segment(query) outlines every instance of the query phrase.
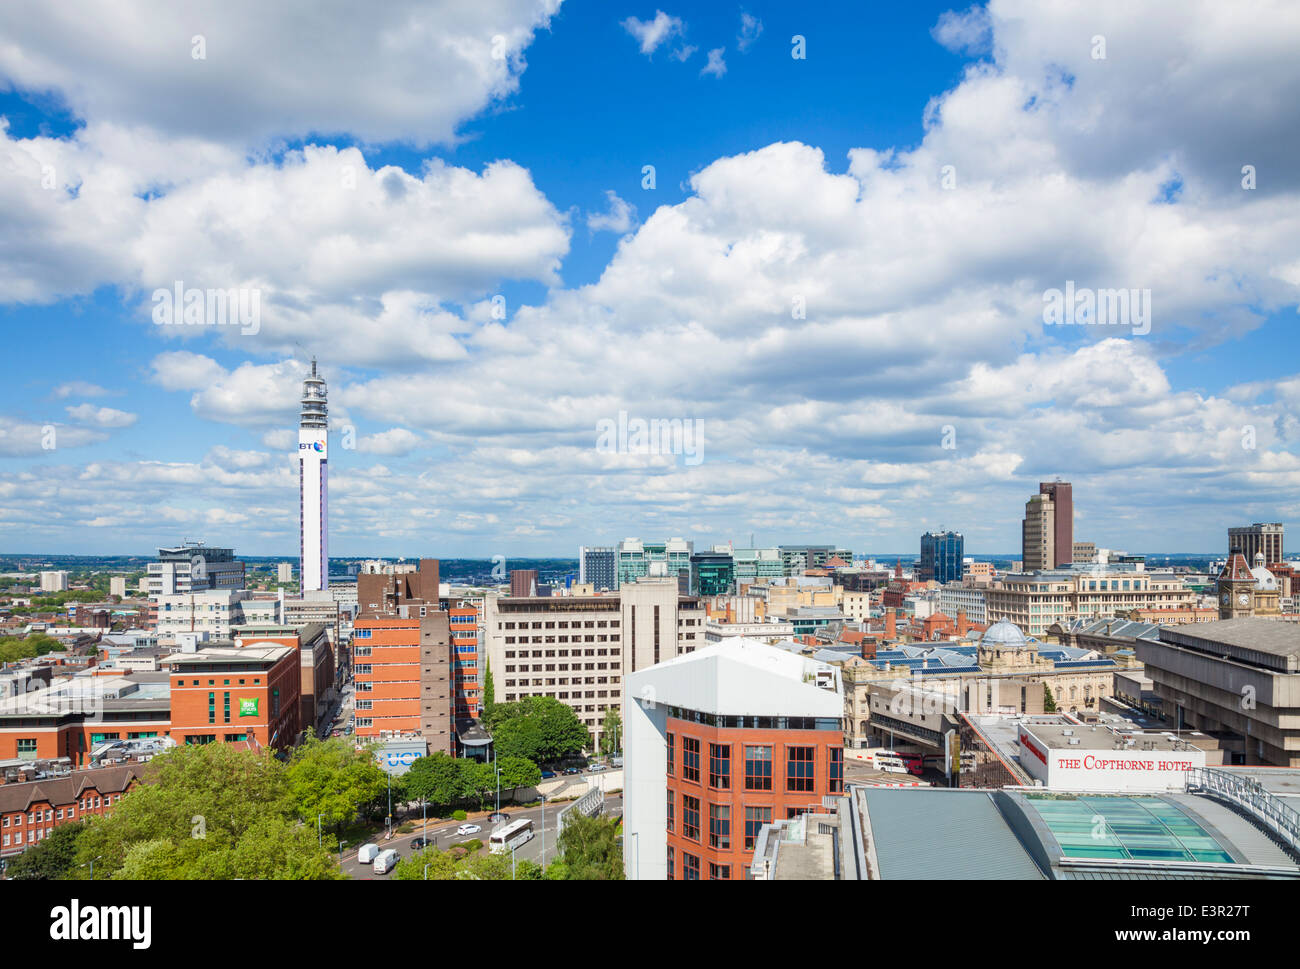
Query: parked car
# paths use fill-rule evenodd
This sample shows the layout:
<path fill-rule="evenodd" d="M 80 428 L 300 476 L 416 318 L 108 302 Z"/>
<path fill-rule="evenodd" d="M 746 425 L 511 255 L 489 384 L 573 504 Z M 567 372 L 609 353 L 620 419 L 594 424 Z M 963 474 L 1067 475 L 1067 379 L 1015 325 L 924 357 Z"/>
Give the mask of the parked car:
<path fill-rule="evenodd" d="M 423 837 L 417 837 L 411 840 L 411 848 L 414 850 L 421 850 L 425 848 L 434 846 L 434 840 Z"/>
<path fill-rule="evenodd" d="M 476 824 L 469 823 L 458 826 L 457 835 L 462 836 L 475 834 L 481 832 L 481 826 Z"/>
<path fill-rule="evenodd" d="M 507 820 L 510 818 L 510 813 L 499 812 L 490 815 L 489 820 L 492 824 L 497 824 Z"/>
<path fill-rule="evenodd" d="M 379 849 L 377 845 L 373 843 L 368 843 L 362 845 L 358 850 L 358 862 L 364 864 L 373 862 L 379 853 Z"/>
<path fill-rule="evenodd" d="M 597 763 L 592 765 L 588 768 L 589 772 L 596 772 L 603 771 L 607 769 L 605 765 Z"/>
<path fill-rule="evenodd" d="M 567 767 L 563 769 L 562 773 L 566 775 L 576 775 L 582 773 L 582 768 L 578 767 Z"/>
<path fill-rule="evenodd" d="M 541 775 L 542 779 L 548 779 L 553 778 L 557 776 L 554 771 L 546 770 L 542 770 Z"/>

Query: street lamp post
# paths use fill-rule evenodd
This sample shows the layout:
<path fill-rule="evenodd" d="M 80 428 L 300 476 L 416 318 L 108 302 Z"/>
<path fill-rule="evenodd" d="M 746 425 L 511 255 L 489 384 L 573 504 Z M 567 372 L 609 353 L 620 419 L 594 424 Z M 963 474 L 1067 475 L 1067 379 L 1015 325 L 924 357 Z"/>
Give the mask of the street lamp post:
<path fill-rule="evenodd" d="M 318 845 L 323 848 L 323 831 L 321 823 L 324 814 L 318 814 L 317 820 L 318 822 Z"/>
<path fill-rule="evenodd" d="M 391 780 L 392 774 L 388 772 L 388 815 L 386 820 L 388 831 L 388 838 L 392 836 L 392 799 Z"/>
<path fill-rule="evenodd" d="M 541 794 L 542 812 L 542 849 L 541 854 L 542 870 L 543 874 L 545 873 L 546 857 L 545 859 L 546 845 L 546 840 L 545 835 L 546 831 L 545 816 L 545 804 L 546 798 L 544 794 Z"/>
<path fill-rule="evenodd" d="M 340 868 L 342 872 L 344 865 L 344 842 L 341 838 L 339 844 L 340 864 Z"/>

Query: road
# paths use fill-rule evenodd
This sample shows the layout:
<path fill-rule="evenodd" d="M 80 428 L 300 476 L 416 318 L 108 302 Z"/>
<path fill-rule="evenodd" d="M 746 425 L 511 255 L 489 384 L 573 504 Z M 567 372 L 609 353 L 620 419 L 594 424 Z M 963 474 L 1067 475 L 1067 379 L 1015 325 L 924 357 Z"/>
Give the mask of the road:
<path fill-rule="evenodd" d="M 329 738 L 334 730 L 340 731 L 351 723 L 354 711 L 355 696 L 353 682 L 349 678 L 343 685 L 340 692 L 337 711 L 331 722 L 324 725 L 319 732 L 321 739 Z"/>
<path fill-rule="evenodd" d="M 488 835 L 494 826 L 483 819 L 472 819 L 466 823 L 480 824 L 482 831 L 468 835 L 457 835 L 456 831 L 462 822 L 453 822 L 428 826 L 427 837 L 437 848 L 446 849 L 460 842 L 477 838 L 484 842 L 483 852 L 487 850 Z M 534 822 L 534 837 L 514 853 L 516 861 L 527 860 L 540 863 L 542 850 L 542 808 L 517 809 L 506 805 L 502 810 L 510 815 L 511 822 L 520 818 L 531 818 Z M 343 868 L 350 878 L 361 880 L 385 880 L 392 875 L 375 875 L 371 864 L 360 864 L 357 860 L 357 849 L 345 852 Z M 545 835 L 546 859 L 548 863 L 556 857 L 557 815 L 561 809 L 571 802 L 555 805 L 547 805 L 545 809 L 546 830 Z M 388 842 L 381 838 L 373 842 L 383 849 L 393 848 L 403 859 L 419 852 L 411 849 L 411 840 L 425 835 L 419 826 L 410 835 L 396 835 Z M 604 810 L 606 814 L 620 814 L 622 810 L 622 795 L 612 795 L 606 798 Z"/>

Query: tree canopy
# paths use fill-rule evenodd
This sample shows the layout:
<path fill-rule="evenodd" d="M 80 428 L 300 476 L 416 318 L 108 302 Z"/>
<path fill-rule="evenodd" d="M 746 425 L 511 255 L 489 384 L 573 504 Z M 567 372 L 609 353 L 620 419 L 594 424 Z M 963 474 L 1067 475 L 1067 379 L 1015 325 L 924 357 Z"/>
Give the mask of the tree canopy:
<path fill-rule="evenodd" d="M 141 784 L 115 805 L 111 814 L 90 818 L 76 845 L 77 876 L 86 876 L 91 859 L 95 860 L 95 878 L 136 879 L 328 879 L 341 877 L 330 851 L 319 846 L 315 826 L 302 823 L 291 787 L 288 767 L 266 751 L 239 750 L 225 743 L 179 747 L 160 755 L 148 764 Z"/>
<path fill-rule="evenodd" d="M 621 880 L 625 879 L 621 847 L 618 843 L 618 821 L 601 816 L 589 817 L 574 811 L 569 816 L 559 836 L 559 841 L 566 878 L 576 880 Z"/>
<path fill-rule="evenodd" d="M 602 727 L 602 731 L 600 743 L 602 753 L 608 757 L 619 752 L 622 726 L 620 714 L 615 707 L 611 706 L 606 709 Z"/>
<path fill-rule="evenodd" d="M 550 763 L 582 751 L 590 741 L 589 731 L 570 706 L 550 697 L 528 697 L 515 703 L 493 704 L 485 718 L 485 725 L 492 735 L 498 756 L 522 757 L 538 763 Z"/>
<path fill-rule="evenodd" d="M 7 877 L 17 880 L 55 880 L 74 877 L 77 845 L 86 828 L 82 821 L 60 825 L 54 828 L 47 837 L 10 861 L 6 873 Z"/>
<path fill-rule="evenodd" d="M 368 750 L 357 750 L 351 743 L 339 738 L 322 741 L 311 738 L 303 745 L 295 749 L 287 765 L 287 777 L 289 794 L 297 808 L 301 820 L 315 826 L 320 814 L 322 826 L 338 829 L 354 820 L 359 810 L 387 796 L 388 778 Z"/>

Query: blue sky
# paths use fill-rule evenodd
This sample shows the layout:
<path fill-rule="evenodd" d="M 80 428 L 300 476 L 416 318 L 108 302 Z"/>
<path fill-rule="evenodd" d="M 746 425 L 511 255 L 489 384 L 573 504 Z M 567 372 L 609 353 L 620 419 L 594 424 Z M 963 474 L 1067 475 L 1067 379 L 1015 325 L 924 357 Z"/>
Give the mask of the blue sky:
<path fill-rule="evenodd" d="M 44 13 L 0 26 L 17 43 L 0 58 L 7 177 L 1 181 L 0 302 L 9 378 L 0 388 L 0 548 L 13 552 L 140 553 L 187 536 L 266 555 L 297 548 L 292 437 L 301 369 L 314 353 L 330 383 L 335 434 L 353 428 L 358 447 L 331 453 L 333 555 L 547 555 L 630 536 L 769 542 L 828 541 L 868 552 L 911 548 L 927 527 L 960 528 L 972 553 L 1016 550 L 1022 506 L 1041 478 L 1075 481 L 1078 537 L 1133 551 L 1218 550 L 1229 524 L 1291 519 L 1300 467 L 1296 452 L 1298 232 L 1295 39 L 1295 11 L 1261 0 L 1250 15 L 1115 2 L 1069 12 L 1013 0 L 953 9 L 943 4 L 711 4 L 705 9 L 549 0 L 490 0 L 471 10 L 451 3 L 399 3 L 366 24 L 322 10 L 308 47 L 289 8 L 269 14 L 250 2 L 196 4 L 146 24 L 113 20 L 88 3 L 73 26 Z M 201 287 L 258 291 L 260 332 L 152 325 L 150 293 L 179 279 Z M 1150 290 L 1151 326 L 1053 327 L 1040 319 L 1044 293 L 1069 281 L 1081 288 Z M 618 415 L 702 423 L 705 454 L 602 452 L 593 427 Z M 1255 165 L 1258 185 L 1245 189 L 1241 166 Z M 793 36 L 805 37 L 806 59 L 791 58 Z M 655 166 L 656 188 L 642 188 L 643 165 Z"/>

